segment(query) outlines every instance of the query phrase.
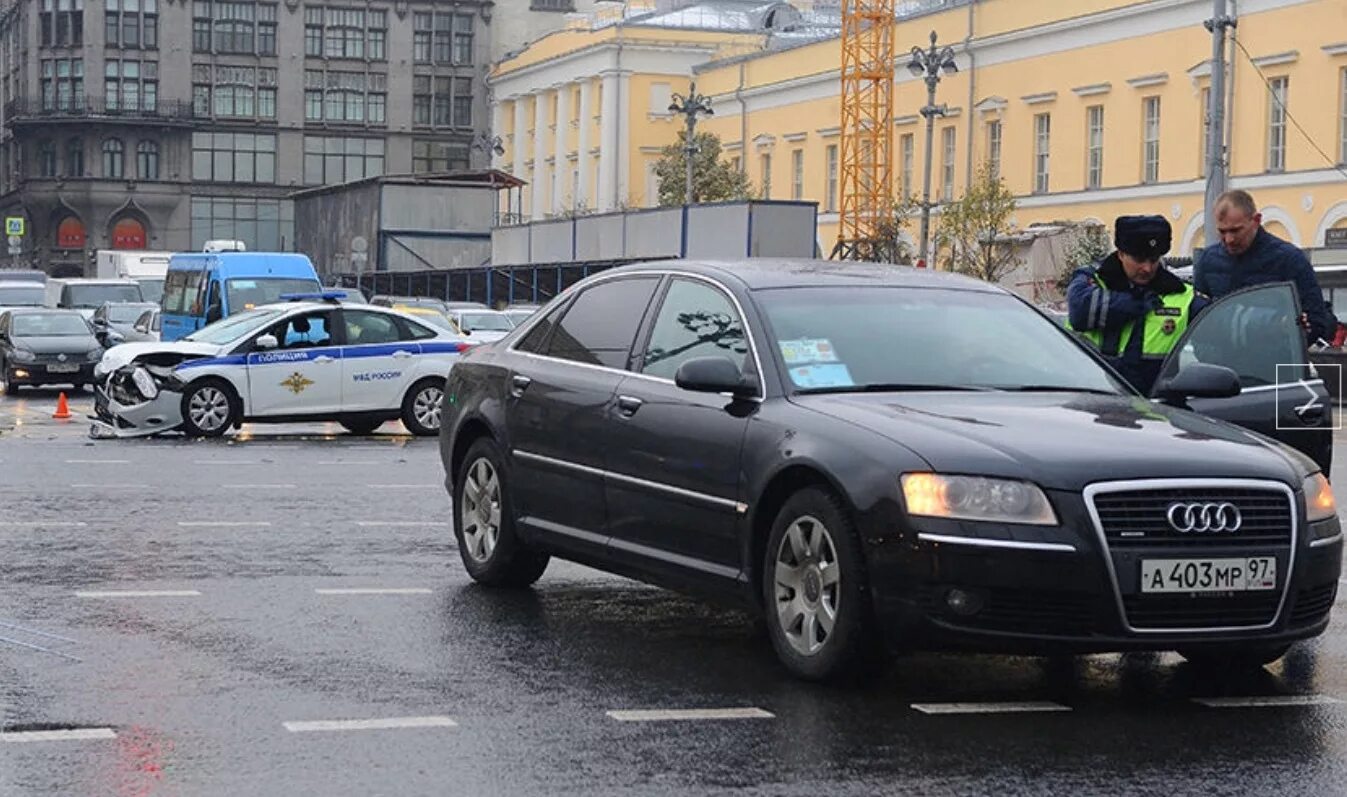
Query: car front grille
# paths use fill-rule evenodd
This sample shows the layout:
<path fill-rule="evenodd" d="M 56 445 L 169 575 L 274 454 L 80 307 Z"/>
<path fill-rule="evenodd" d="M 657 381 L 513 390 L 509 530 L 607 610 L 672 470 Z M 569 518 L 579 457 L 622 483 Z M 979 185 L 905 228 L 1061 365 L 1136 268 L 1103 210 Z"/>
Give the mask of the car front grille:
<path fill-rule="evenodd" d="M 1283 491 L 1239 488 L 1194 488 L 1109 492 L 1095 496 L 1094 503 L 1109 548 L 1157 547 L 1181 549 L 1213 546 L 1260 547 L 1289 544 L 1293 522 L 1289 496 Z M 1236 531 L 1179 532 L 1169 523 L 1167 515 L 1173 504 L 1191 505 L 1228 504 L 1238 508 L 1241 521 Z"/>
<path fill-rule="evenodd" d="M 1198 629 L 1268 625 L 1275 617 L 1283 591 L 1279 589 L 1256 593 L 1208 595 L 1124 595 L 1124 607 L 1129 621 L 1134 627 L 1150 629 L 1174 629 L 1189 628 Z"/>

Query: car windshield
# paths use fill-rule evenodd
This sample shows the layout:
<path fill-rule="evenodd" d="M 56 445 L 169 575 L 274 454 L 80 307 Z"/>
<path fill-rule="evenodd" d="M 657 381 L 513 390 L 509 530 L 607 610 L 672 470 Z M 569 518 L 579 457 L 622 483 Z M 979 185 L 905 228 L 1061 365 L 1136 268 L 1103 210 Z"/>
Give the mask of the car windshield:
<path fill-rule="evenodd" d="M 140 285 L 143 299 L 147 302 L 156 303 L 160 302 L 164 293 L 165 279 L 161 278 L 144 278 L 137 280 Z"/>
<path fill-rule="evenodd" d="M 445 330 L 456 333 L 460 332 L 450 318 L 442 312 L 431 308 L 423 307 L 413 307 L 403 305 L 392 308 L 397 309 L 407 313 L 420 320 Z"/>
<path fill-rule="evenodd" d="M 871 286 L 767 289 L 754 294 L 769 319 L 774 347 L 781 356 L 796 392 L 835 392 L 923 390 L 1068 390 L 1119 393 L 1126 389 L 1070 338 L 1068 333 L 1013 296 L 987 291 Z"/>
<path fill-rule="evenodd" d="M 76 336 L 90 336 L 90 329 L 83 317 L 76 314 L 58 313 L 35 313 L 17 315 L 13 318 L 11 334 L 15 337 Z"/>
<path fill-rule="evenodd" d="M 138 284 L 78 284 L 66 286 L 63 293 L 62 304 L 67 307 L 84 308 L 96 308 L 105 303 L 141 302 L 143 298 Z"/>
<path fill-rule="evenodd" d="M 134 323 L 146 309 L 145 305 L 127 304 L 114 304 L 108 306 L 107 316 L 110 321 L 116 323 Z"/>
<path fill-rule="evenodd" d="M 0 307 L 32 306 L 39 307 L 45 303 L 45 289 L 40 285 L 26 286 L 0 286 Z"/>
<path fill-rule="evenodd" d="M 250 333 L 260 326 L 282 314 L 280 309 L 259 309 L 237 314 L 211 324 L 183 338 L 189 341 L 220 345 L 231 342 Z"/>
<path fill-rule="evenodd" d="M 231 311 L 236 312 L 280 301 L 283 295 L 322 292 L 319 283 L 311 279 L 295 278 L 250 278 L 246 279 L 229 279 L 226 283 L 226 291 Z"/>
<path fill-rule="evenodd" d="M 502 314 L 491 312 L 483 312 L 479 313 L 463 313 L 459 315 L 463 328 L 475 331 L 479 330 L 486 331 L 509 331 L 514 328 L 509 319 Z"/>

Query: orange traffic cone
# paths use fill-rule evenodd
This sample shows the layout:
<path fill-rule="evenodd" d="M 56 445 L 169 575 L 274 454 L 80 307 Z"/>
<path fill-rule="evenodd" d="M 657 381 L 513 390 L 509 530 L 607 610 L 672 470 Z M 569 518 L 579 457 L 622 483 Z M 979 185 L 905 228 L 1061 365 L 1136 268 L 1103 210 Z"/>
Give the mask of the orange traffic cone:
<path fill-rule="evenodd" d="M 52 417 L 55 419 L 70 419 L 72 415 L 69 408 L 66 396 L 64 392 L 60 391 L 56 410 Z"/>

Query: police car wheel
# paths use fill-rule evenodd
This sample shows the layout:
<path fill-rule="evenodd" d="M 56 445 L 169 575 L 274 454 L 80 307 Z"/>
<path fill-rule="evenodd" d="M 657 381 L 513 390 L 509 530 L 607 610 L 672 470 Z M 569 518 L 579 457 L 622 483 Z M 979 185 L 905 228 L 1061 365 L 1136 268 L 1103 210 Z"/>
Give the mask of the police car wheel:
<path fill-rule="evenodd" d="M 454 493 L 454 530 L 464 567 L 474 580 L 488 586 L 520 588 L 531 585 L 541 576 L 548 564 L 549 556 L 529 550 L 517 539 L 509 486 L 509 478 L 500 449 L 492 439 L 483 437 L 472 444 L 458 469 Z"/>
<path fill-rule="evenodd" d="M 422 380 L 413 385 L 404 398 L 401 410 L 401 419 L 409 431 L 418 436 L 432 436 L 439 433 L 441 422 L 441 405 L 443 398 L 444 380 L 431 378 Z"/>
<path fill-rule="evenodd" d="M 214 437 L 222 435 L 238 420 L 239 404 L 231 387 L 220 379 L 204 379 L 189 386 L 182 398 L 182 429 L 190 437 Z"/>

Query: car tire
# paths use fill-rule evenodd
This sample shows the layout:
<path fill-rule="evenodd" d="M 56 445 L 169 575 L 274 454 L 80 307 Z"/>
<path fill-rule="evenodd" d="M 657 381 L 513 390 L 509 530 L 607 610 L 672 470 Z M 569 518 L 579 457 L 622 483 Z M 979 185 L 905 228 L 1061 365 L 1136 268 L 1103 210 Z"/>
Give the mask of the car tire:
<path fill-rule="evenodd" d="M 1227 645 L 1177 650 L 1178 654 L 1195 667 L 1205 670 L 1254 670 L 1281 659 L 1289 650 L 1291 645 L 1287 643 L 1266 645 Z"/>
<path fill-rule="evenodd" d="M 860 539 L 850 512 L 834 492 L 813 486 L 793 494 L 777 514 L 765 550 L 762 573 L 763 608 L 769 637 L 780 661 L 794 676 L 811 681 L 844 681 L 873 674 L 882 658 Z"/>
<path fill-rule="evenodd" d="M 370 435 L 381 426 L 384 422 L 383 420 L 362 418 L 362 419 L 343 420 L 338 423 L 351 434 L 361 436 Z"/>
<path fill-rule="evenodd" d="M 181 399 L 182 429 L 188 437 L 217 437 L 222 435 L 240 420 L 241 402 L 231 386 L 223 380 L 215 378 L 204 378 L 188 385 Z"/>
<path fill-rule="evenodd" d="M 455 479 L 453 499 L 454 532 L 465 569 L 475 581 L 491 587 L 524 588 L 538 580 L 548 565 L 549 557 L 528 548 L 518 539 L 509 487 L 509 474 L 500 449 L 493 439 L 483 437 L 474 442 L 463 459 Z"/>
<path fill-rule="evenodd" d="M 434 436 L 439 434 L 441 422 L 441 408 L 444 392 L 445 381 L 441 378 L 426 378 L 415 383 L 404 397 L 401 409 L 401 420 L 408 430 L 415 436 Z"/>

